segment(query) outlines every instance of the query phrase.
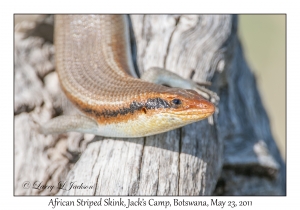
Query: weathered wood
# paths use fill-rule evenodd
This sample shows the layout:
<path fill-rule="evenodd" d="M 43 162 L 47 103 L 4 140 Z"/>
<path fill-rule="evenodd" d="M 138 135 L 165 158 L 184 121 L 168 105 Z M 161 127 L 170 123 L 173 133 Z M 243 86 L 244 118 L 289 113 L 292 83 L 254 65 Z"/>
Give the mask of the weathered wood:
<path fill-rule="evenodd" d="M 15 195 L 38 194 L 53 195 L 57 193 L 65 195 L 231 195 L 257 194 L 262 195 L 285 194 L 285 167 L 271 134 L 268 120 L 255 85 L 255 79 L 244 60 L 236 32 L 237 26 L 237 17 L 228 15 L 132 15 L 131 19 L 137 47 L 137 65 L 141 73 L 154 66 L 163 67 L 198 82 L 205 81 L 212 81 L 212 88 L 220 95 L 219 110 L 210 123 L 206 120 L 165 133 L 145 138 L 127 139 L 117 139 L 98 137 L 92 135 L 73 133 L 49 136 L 40 135 L 36 131 L 36 123 L 43 123 L 55 116 L 62 114 L 62 110 L 69 112 L 70 106 L 62 106 L 67 102 L 59 87 L 57 76 L 54 71 L 53 46 L 34 30 L 44 24 L 51 26 L 51 18 L 34 26 L 28 33 L 29 25 L 16 25 L 15 43 Z M 25 189 L 22 185 L 26 180 L 33 184 L 35 180 L 45 185 L 57 186 L 60 181 L 65 181 L 65 189 L 73 182 L 77 185 L 94 186 L 90 189 L 74 189 L 68 190 L 50 189 Z"/>
<path fill-rule="evenodd" d="M 285 178 L 286 168 L 275 142 L 272 136 L 268 119 L 257 89 L 255 79 L 246 63 L 241 46 L 236 34 L 236 26 L 234 28 L 232 40 L 233 50 L 227 55 L 232 57 L 229 68 L 215 77 L 216 82 L 213 84 L 219 84 L 216 90 L 220 97 L 218 121 L 217 120 L 218 135 L 224 142 L 224 160 L 223 171 L 216 191 L 221 191 L 223 195 L 284 195 L 286 190 L 285 186 L 286 182 Z"/>

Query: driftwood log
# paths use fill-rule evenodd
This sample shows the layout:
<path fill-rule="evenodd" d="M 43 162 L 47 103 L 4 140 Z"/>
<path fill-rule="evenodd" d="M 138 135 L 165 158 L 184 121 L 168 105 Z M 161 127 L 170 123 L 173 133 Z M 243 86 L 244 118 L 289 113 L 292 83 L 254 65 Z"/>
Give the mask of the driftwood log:
<path fill-rule="evenodd" d="M 187 195 L 285 195 L 285 166 L 271 133 L 268 118 L 256 87 L 255 79 L 243 56 L 243 51 L 237 35 L 237 16 L 225 15 L 131 15 L 132 29 L 135 39 L 132 38 L 133 52 L 136 67 L 142 72 L 154 66 L 163 67 L 180 75 L 198 82 L 211 81 L 210 89 L 217 93 L 220 99 L 217 105 L 218 109 L 211 121 L 205 120 L 162 134 L 143 138 L 127 139 L 105 138 L 88 134 L 68 133 L 61 135 L 42 135 L 37 132 L 37 124 L 41 124 L 56 116 L 72 110 L 60 88 L 54 65 L 55 50 L 53 46 L 53 16 L 42 16 L 34 20 L 19 22 L 15 27 L 15 98 L 14 103 L 15 143 L 14 174 L 15 195 Z M 62 189 L 58 188 L 60 182 Z"/>

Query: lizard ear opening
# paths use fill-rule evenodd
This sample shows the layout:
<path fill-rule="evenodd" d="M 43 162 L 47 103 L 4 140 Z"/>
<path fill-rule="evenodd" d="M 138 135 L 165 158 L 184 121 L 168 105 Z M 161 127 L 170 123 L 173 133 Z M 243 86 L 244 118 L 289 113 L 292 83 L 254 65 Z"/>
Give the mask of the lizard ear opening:
<path fill-rule="evenodd" d="M 143 107 L 142 110 L 144 113 L 145 114 L 147 114 L 147 111 L 145 107 Z"/>

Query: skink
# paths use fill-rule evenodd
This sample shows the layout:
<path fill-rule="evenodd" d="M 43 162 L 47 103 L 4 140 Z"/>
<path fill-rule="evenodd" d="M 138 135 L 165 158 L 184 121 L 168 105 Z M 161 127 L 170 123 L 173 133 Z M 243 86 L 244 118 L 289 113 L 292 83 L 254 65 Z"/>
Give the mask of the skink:
<path fill-rule="evenodd" d="M 208 117 L 214 113 L 215 108 L 213 104 L 202 97 L 196 91 L 170 87 L 152 83 L 136 78 L 131 56 L 128 20 L 125 15 L 55 15 L 55 33 L 54 38 L 56 53 L 56 68 L 62 89 L 69 100 L 81 111 L 82 115 L 72 116 L 61 116 L 53 119 L 41 128 L 44 133 L 57 133 L 73 131 L 96 134 L 101 136 L 116 137 L 139 137 L 152 135 L 168 131 Z M 171 73 L 165 73 L 169 78 L 182 83 L 193 84 Z M 155 68 L 153 72 L 158 72 Z M 184 87 L 185 85 L 178 85 Z"/>

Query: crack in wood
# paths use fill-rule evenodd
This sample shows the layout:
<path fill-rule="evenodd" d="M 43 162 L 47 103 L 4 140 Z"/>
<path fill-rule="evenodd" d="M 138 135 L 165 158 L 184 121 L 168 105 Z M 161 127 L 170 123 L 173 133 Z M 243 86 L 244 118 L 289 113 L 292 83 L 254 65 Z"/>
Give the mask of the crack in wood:
<path fill-rule="evenodd" d="M 139 188 L 139 183 L 141 178 L 141 174 L 142 164 L 144 152 L 146 141 L 146 137 L 144 137 L 143 140 L 143 145 L 142 152 L 140 160 L 139 168 L 138 177 L 137 183 L 138 187 L 137 185 L 136 190 L 137 192 Z"/>
<path fill-rule="evenodd" d="M 98 180 L 100 175 L 100 171 L 102 170 L 100 170 L 96 179 L 95 188 L 93 194 L 94 195 L 96 195 L 96 193 L 98 185 Z M 101 146 L 100 148 L 99 146 L 99 149 L 97 157 L 100 157 Z M 95 164 L 98 162 L 96 161 L 95 161 L 92 169 L 92 173 L 93 173 Z M 101 143 L 102 145 L 102 142 Z"/>
<path fill-rule="evenodd" d="M 178 159 L 178 191 L 177 195 L 179 195 L 180 189 L 180 173 L 181 175 L 180 170 L 180 157 L 181 153 L 182 141 L 182 128 L 180 128 L 179 131 L 180 135 L 179 136 L 179 144 Z"/>
<path fill-rule="evenodd" d="M 165 54 L 163 67 L 166 69 L 166 64 L 167 58 L 169 54 L 170 47 L 172 40 L 174 34 L 177 28 L 178 22 L 179 24 L 180 18 L 181 16 L 177 17 L 175 17 L 175 24 L 174 29 L 171 34 L 169 40 L 168 44 L 167 45 L 166 54 Z"/>

